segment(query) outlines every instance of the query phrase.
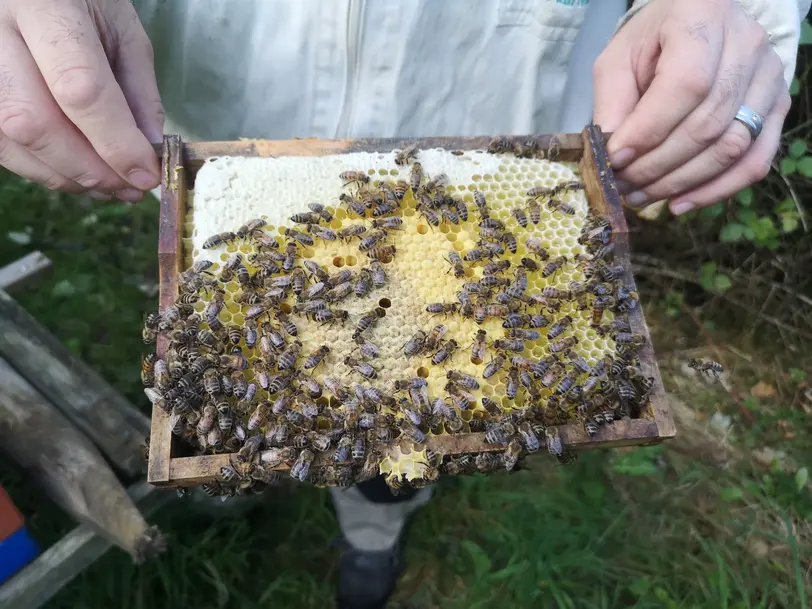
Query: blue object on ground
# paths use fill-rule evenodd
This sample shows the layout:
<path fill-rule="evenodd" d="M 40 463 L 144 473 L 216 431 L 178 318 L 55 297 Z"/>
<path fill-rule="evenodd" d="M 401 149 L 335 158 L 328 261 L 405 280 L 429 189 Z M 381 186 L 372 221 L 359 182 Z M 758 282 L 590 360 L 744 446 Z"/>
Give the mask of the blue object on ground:
<path fill-rule="evenodd" d="M 0 584 L 9 579 L 16 573 L 39 555 L 40 551 L 37 543 L 30 535 L 26 527 L 23 526 L 4 540 L 0 542 Z"/>

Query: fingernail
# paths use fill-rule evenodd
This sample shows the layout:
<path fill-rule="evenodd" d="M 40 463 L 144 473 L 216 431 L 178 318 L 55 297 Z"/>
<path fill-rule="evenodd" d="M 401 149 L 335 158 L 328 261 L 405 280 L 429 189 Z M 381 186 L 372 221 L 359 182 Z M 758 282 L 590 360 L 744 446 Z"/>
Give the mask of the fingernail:
<path fill-rule="evenodd" d="M 135 189 L 127 188 L 129 189 L 124 189 L 114 192 L 117 198 L 123 201 L 131 202 L 135 202 L 139 201 L 143 198 L 144 194 L 142 191 Z"/>
<path fill-rule="evenodd" d="M 670 206 L 671 213 L 677 216 L 684 214 L 693 210 L 695 206 L 692 202 L 686 201 L 675 203 Z"/>
<path fill-rule="evenodd" d="M 616 180 L 616 185 L 618 192 L 624 195 L 632 191 L 632 185 L 628 182 L 624 180 Z"/>
<path fill-rule="evenodd" d="M 615 169 L 619 169 L 624 167 L 632 161 L 635 155 L 635 151 L 631 148 L 624 148 L 614 153 L 610 153 L 610 162 L 614 170 Z"/>
<path fill-rule="evenodd" d="M 141 190 L 150 190 L 158 185 L 158 178 L 154 176 L 150 173 L 142 169 L 135 169 L 128 174 L 128 180 L 132 185 Z"/>
<path fill-rule="evenodd" d="M 631 206 L 636 207 L 640 206 L 648 202 L 649 198 L 643 191 L 635 191 L 625 196 L 627 204 Z"/>
<path fill-rule="evenodd" d="M 99 191 L 93 190 L 89 190 L 86 194 L 92 198 L 97 200 L 104 201 L 108 201 L 112 199 L 111 195 Z"/>

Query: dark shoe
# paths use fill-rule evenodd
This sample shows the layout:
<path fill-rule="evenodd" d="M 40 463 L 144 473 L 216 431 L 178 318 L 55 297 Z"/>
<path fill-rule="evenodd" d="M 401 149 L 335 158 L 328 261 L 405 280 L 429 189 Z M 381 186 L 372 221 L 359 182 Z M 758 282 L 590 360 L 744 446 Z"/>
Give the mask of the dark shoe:
<path fill-rule="evenodd" d="M 340 560 L 338 603 L 338 609 L 380 609 L 384 607 L 394 589 L 401 570 L 400 543 L 395 544 L 392 549 L 383 551 L 363 551 L 355 549 L 342 540 L 340 544 L 343 550 Z"/>

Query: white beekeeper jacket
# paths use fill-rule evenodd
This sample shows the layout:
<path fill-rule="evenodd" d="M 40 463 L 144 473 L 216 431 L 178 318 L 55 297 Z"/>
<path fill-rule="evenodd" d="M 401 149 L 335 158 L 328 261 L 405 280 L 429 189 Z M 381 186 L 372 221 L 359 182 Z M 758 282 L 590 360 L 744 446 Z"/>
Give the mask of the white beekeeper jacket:
<path fill-rule="evenodd" d="M 579 132 L 592 116 L 592 64 L 615 30 L 650 0 L 637 0 L 627 14 L 624 0 L 298 0 L 134 0 L 155 49 L 158 80 L 168 118 L 166 133 L 180 133 L 186 140 L 221 140 L 254 137 L 285 139 L 293 137 L 391 137 Z M 788 84 L 794 72 L 801 20 L 809 10 L 810 0 L 741 0 L 741 4 L 765 28 L 783 63 Z"/>

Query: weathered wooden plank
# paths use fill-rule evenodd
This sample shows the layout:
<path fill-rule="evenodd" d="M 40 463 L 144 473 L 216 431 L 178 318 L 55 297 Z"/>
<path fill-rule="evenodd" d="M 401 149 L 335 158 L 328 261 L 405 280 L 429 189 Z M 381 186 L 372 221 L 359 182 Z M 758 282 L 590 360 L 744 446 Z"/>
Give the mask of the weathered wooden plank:
<path fill-rule="evenodd" d="M 44 329 L 15 301 L 0 289 L 0 355 L 54 405 L 79 429 L 86 434 L 115 465 L 128 475 L 135 476 L 145 470 L 141 447 L 150 427 L 148 418 L 119 394 L 96 373 L 64 347 L 57 338 Z"/>
<path fill-rule="evenodd" d="M 75 528 L 0 587 L 0 606 L 9 609 L 35 609 L 42 606 L 71 581 L 108 551 L 112 546 L 111 542 L 86 523 Z M 175 492 L 161 490 L 142 480 L 128 488 L 126 492 L 143 515 L 147 516 L 176 497 Z"/>
<path fill-rule="evenodd" d="M 160 282 L 159 305 L 161 313 L 172 306 L 177 295 L 179 275 L 183 258 L 181 230 L 183 225 L 182 217 L 185 212 L 187 200 L 186 174 L 181 157 L 182 143 L 179 136 L 165 136 L 162 157 L 162 174 L 160 218 L 159 231 L 159 272 Z M 171 457 L 172 440 L 168 414 L 156 406 L 153 406 L 150 433 L 150 446 L 148 468 L 148 482 L 156 484 L 169 481 L 169 461 Z M 158 337 L 157 350 L 159 357 L 164 357 L 166 346 L 166 337 L 162 335 Z"/>
<path fill-rule="evenodd" d="M 40 251 L 35 251 L 3 267 L 0 267 L 0 289 L 10 292 L 17 290 L 41 278 L 52 266 L 51 260 Z"/>
<path fill-rule="evenodd" d="M 158 532 L 150 529 L 95 446 L 39 392 L 4 361 L 0 359 L 0 450 L 20 466 L 26 475 L 41 488 L 59 506 L 81 522 L 87 523 L 138 560 L 150 555 L 161 543 Z"/>

